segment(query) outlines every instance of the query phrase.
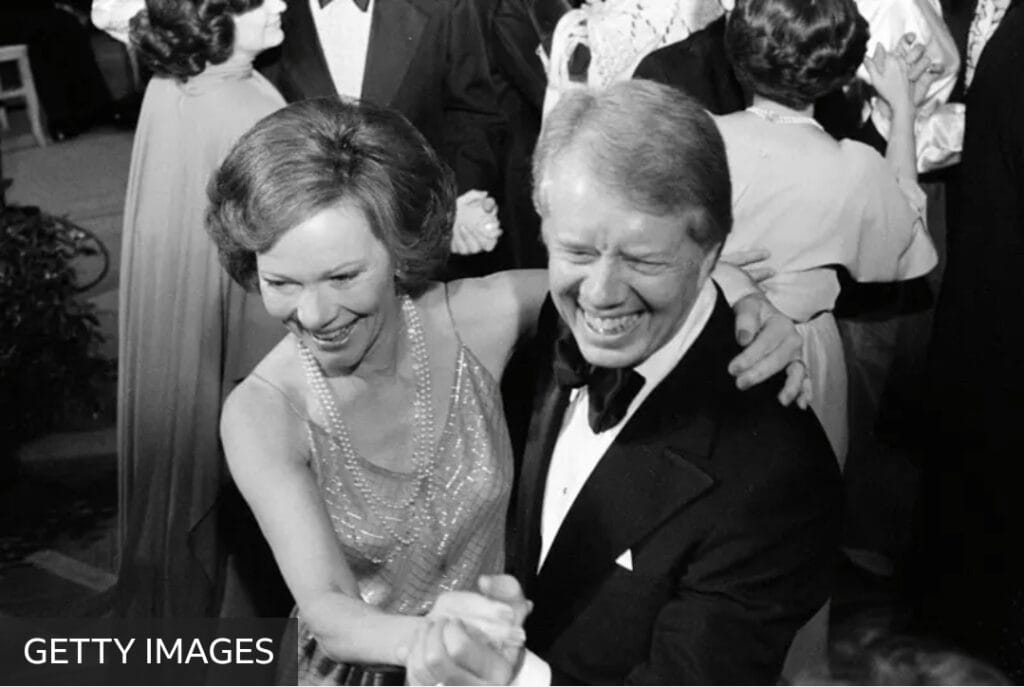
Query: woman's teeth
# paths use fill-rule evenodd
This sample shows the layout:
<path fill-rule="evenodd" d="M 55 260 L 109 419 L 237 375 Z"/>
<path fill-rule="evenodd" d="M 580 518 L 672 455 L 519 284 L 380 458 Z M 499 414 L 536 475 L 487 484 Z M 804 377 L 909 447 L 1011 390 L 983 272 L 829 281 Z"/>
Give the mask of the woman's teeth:
<path fill-rule="evenodd" d="M 346 339 L 351 332 L 355 324 L 354 322 L 342 327 L 334 330 L 313 334 L 312 337 L 315 341 L 321 344 L 331 344 L 338 343 Z"/>
<path fill-rule="evenodd" d="M 635 326 L 642 316 L 638 313 L 616 317 L 601 317 L 590 314 L 584 311 L 583 314 L 584 321 L 589 329 L 598 334 L 608 336 L 620 334 Z"/>

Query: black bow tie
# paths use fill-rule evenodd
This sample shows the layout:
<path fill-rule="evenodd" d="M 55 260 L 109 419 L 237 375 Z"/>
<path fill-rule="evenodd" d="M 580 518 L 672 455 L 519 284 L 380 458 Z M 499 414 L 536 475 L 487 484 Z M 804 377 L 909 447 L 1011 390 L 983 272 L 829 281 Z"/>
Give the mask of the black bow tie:
<path fill-rule="evenodd" d="M 351 0 L 362 12 L 366 12 L 369 4 L 370 0 Z M 321 9 L 328 5 L 333 0 L 318 0 Z"/>
<path fill-rule="evenodd" d="M 574 388 L 587 386 L 589 402 L 588 421 L 591 428 L 596 434 L 616 426 L 624 417 L 630 404 L 644 384 L 643 376 L 631 368 L 604 368 L 591 365 L 584 359 L 571 333 L 566 333 L 556 343 L 553 365 L 556 380 L 559 385 Z"/>

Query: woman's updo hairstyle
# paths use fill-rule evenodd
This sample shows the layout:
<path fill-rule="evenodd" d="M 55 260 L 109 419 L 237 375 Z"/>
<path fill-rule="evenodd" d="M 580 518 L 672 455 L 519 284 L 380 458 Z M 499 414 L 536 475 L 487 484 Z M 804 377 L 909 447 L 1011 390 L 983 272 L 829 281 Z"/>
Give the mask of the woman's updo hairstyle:
<path fill-rule="evenodd" d="M 199 74 L 208 66 L 225 62 L 232 55 L 235 33 L 234 17 L 262 5 L 263 0 L 146 0 L 146 8 L 135 15 L 130 22 L 130 39 L 143 61 L 156 75 L 184 80 Z"/>
<path fill-rule="evenodd" d="M 858 11 L 854 0 L 738 0 L 727 21 L 725 36 L 726 49 L 739 80 L 754 93 L 789 107 L 801 109 L 823 96 L 850 82 L 865 56 L 869 34 L 868 24 Z"/>

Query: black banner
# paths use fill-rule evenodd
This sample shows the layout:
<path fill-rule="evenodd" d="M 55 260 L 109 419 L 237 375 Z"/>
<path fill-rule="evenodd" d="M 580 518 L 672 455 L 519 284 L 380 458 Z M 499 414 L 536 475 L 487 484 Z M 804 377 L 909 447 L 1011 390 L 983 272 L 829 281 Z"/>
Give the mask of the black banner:
<path fill-rule="evenodd" d="M 102 618 L 96 619 L 44 619 L 0 618 L 0 685 L 296 685 L 297 637 L 295 619 L 156 619 L 134 620 Z"/>

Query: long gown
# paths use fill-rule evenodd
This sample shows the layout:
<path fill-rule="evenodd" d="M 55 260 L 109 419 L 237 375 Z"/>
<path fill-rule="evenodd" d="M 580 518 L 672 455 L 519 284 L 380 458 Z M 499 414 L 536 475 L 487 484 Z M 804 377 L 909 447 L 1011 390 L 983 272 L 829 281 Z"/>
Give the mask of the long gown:
<path fill-rule="evenodd" d="M 196 616 L 216 614 L 224 582 L 225 550 L 213 518 L 196 527 L 210 513 L 224 477 L 218 433 L 219 413 L 225 393 L 257 363 L 285 331 L 264 312 L 257 294 L 246 294 L 220 267 L 215 246 L 204 230 L 207 182 L 234 142 L 257 121 L 285 104 L 279 93 L 249 65 L 216 65 L 185 82 L 155 77 L 149 81 L 136 131 L 125 208 L 120 280 L 118 415 L 120 566 L 117 612 L 137 616 Z"/>
<path fill-rule="evenodd" d="M 841 340 L 831 311 L 840 290 L 834 266 L 843 266 L 857 281 L 874 282 L 909 279 L 928 273 L 937 263 L 937 254 L 925 227 L 925 196 L 916 184 L 897 178 L 884 158 L 864 144 L 848 140 L 836 141 L 812 121 L 793 123 L 767 121 L 747 112 L 715 118 L 725 142 L 732 181 L 734 226 L 723 247 L 725 253 L 762 247 L 772 252 L 767 264 L 777 274 L 762 285 L 771 303 L 796 322 L 804 338 L 804 356 L 813 386 L 812 406 L 842 466 L 847 450 L 847 380 Z"/>

